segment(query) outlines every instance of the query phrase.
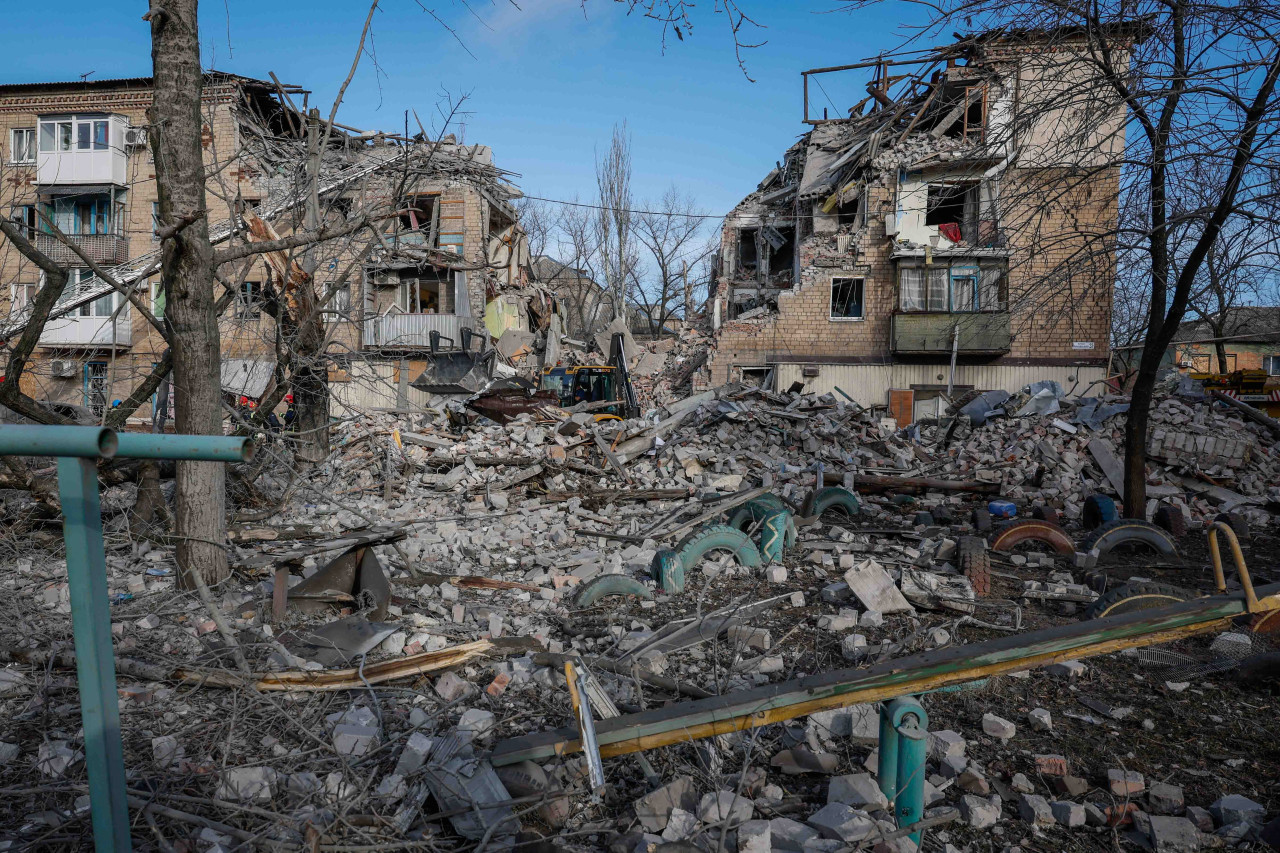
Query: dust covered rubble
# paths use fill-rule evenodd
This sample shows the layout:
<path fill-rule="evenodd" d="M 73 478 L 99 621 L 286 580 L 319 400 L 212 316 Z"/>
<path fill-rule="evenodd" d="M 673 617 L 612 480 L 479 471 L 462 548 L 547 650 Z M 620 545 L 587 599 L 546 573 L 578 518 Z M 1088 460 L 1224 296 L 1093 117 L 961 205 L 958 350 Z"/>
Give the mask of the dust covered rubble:
<path fill-rule="evenodd" d="M 672 542 L 645 532 L 681 507 L 694 516 L 709 498 L 759 486 L 799 503 L 825 471 L 983 481 L 1020 506 L 1052 504 L 1073 522 L 1085 497 L 1107 486 L 1087 444 L 1097 438 L 1119 449 L 1122 414 L 1093 425 L 1070 423 L 1080 403 L 1063 399 L 1053 414 L 989 417 L 983 425 L 908 430 L 833 395 L 776 394 L 729 386 L 622 423 L 540 423 L 527 415 L 504 427 L 479 423 L 455 433 L 439 422 L 374 415 L 342 425 L 333 454 L 261 529 L 291 525 L 331 539 L 374 525 L 403 526 L 403 541 L 375 546 L 392 586 L 384 639 L 357 662 L 362 667 L 484 639 L 530 638 L 544 653 L 613 658 L 653 637 L 663 625 L 726 605 L 782 596 L 784 602 L 712 641 L 644 658 L 644 673 L 717 694 L 982 638 L 971 610 L 949 608 L 923 590 L 929 576 L 956 577 L 956 539 L 971 532 L 966 511 L 987 499 L 937 489 L 912 497 L 863 492 L 859 519 L 824 519 L 804 531 L 781 565 L 754 571 L 726 559 L 703 561 L 682 593 L 666 595 L 648 577 L 654 553 Z M 186 803 L 245 833 L 296 842 L 312 827 L 343 838 L 340 814 L 410 815 L 396 832 L 423 839 L 464 830 L 422 802 L 420 766 L 443 739 L 461 738 L 463 758 L 483 757 L 497 740 L 561 726 L 573 718 L 562 669 L 530 652 L 478 659 L 410 681 L 337 693 L 255 694 L 178 685 L 166 669 L 176 663 L 233 669 L 226 641 L 198 597 L 177 587 L 171 549 L 144 542 L 111 549 L 108 570 L 129 764 L 217 801 L 252 804 L 254 814 Z M 648 850 L 683 840 L 704 849 L 830 850 L 892 834 L 896 828 L 874 781 L 878 711 L 862 706 L 650 752 L 663 786 L 655 790 L 628 758 L 608 762 L 608 787 L 593 802 L 580 755 L 498 773 L 508 794 L 536 798 L 536 809 L 522 816 L 525 831 L 559 833 L 583 849 Z M 1080 833 L 1105 837 L 1118 822 L 1162 851 L 1255 840 L 1268 817 L 1265 792 L 1247 784 L 1249 761 L 1232 776 L 1237 785 L 1189 807 L 1177 786 L 1137 778 L 1098 757 L 1064 759 L 1053 739 L 1067 726 L 1138 726 L 1080 714 L 1076 683 L 1045 670 L 1005 681 L 1063 697 L 1024 710 L 1006 688 L 978 698 L 978 714 L 944 698 L 933 703 L 926 796 L 934 841 L 963 849 L 985 832 L 1008 846 L 1045 834 Z M 1237 444 L 1166 455 L 1153 466 L 1152 484 L 1175 483 L 1192 522 L 1208 520 L 1231 499 L 1186 486 L 1199 475 L 1231 483 L 1251 521 L 1263 521 L 1262 501 L 1275 498 L 1276 447 L 1250 424 L 1168 398 L 1156 408 L 1152 444 L 1172 448 L 1167 435 L 1232 436 Z M 66 676 L 16 668 L 4 684 L 6 773 L 35 772 L 50 783 L 83 781 L 83 745 L 71 706 L 45 698 Z M 351 610 L 272 621 L 270 573 L 248 571 L 213 591 L 222 615 L 255 670 L 321 669 L 280 643 L 283 632 L 326 622 Z M 69 607 L 58 561 L 35 553 L 3 582 L 26 609 L 9 648 L 37 653 L 51 636 L 70 641 Z M 595 668 L 594 675 L 623 714 L 681 698 L 647 680 Z M 654 598 L 578 608 L 572 595 L 585 582 L 612 573 L 648 584 Z M 912 594 L 905 608 L 881 612 L 845 579 L 851 573 L 873 574 Z M 288 551 L 295 541 L 247 538 L 234 544 L 234 561 Z M 31 806 L 12 825 L 48 829 L 74 818 Z M 322 552 L 296 559 L 288 584 L 304 581 L 335 555 Z M 621 463 L 626 479 L 597 450 L 596 431 L 607 446 L 634 448 Z M 1017 628 L 1014 609 L 978 611 L 979 621 Z M 245 839 L 212 832 L 205 842 L 228 847 Z M 470 583 L 472 577 L 509 582 L 500 590 Z M 36 708 L 52 708 L 51 724 L 31 716 Z M 885 849 L 912 849 L 898 836 Z"/>

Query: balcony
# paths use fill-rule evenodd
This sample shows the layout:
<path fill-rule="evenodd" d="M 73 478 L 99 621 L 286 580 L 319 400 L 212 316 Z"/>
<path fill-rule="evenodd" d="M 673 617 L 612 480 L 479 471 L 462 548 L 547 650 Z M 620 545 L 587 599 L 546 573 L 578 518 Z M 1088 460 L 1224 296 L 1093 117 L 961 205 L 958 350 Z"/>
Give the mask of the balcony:
<path fill-rule="evenodd" d="M 125 237 L 113 234 L 91 234 L 89 235 L 68 235 L 69 240 L 81 249 L 94 262 L 112 265 L 125 263 L 129 260 L 128 241 Z M 36 247 L 56 263 L 78 266 L 84 264 L 79 256 L 69 247 L 52 235 L 46 234 L 36 234 Z"/>
<path fill-rule="evenodd" d="M 127 119 L 120 115 L 89 114 L 79 115 L 41 116 L 39 124 L 39 144 L 37 156 L 37 182 L 40 187 L 64 185 L 110 185 L 123 188 L 127 183 Z"/>
<path fill-rule="evenodd" d="M 1011 343 L 1010 316 L 1008 312 L 982 312 L 978 313 L 901 313 L 893 315 L 892 330 L 892 349 L 895 354 L 918 355 L 950 355 L 953 347 L 953 330 L 958 327 L 959 333 L 957 353 L 971 355 L 997 355 L 1009 352 Z"/>
<path fill-rule="evenodd" d="M 392 313 L 384 316 L 367 318 L 364 323 L 363 347 L 368 348 L 411 349 L 429 347 L 430 331 L 437 331 L 443 336 L 452 340 L 456 347 L 461 338 L 462 326 L 478 327 L 476 318 L 452 314 L 426 314 Z"/>
<path fill-rule="evenodd" d="M 39 337 L 39 346 L 50 348 L 128 348 L 131 344 L 131 319 L 127 312 L 122 312 L 113 322 L 110 316 L 82 316 L 75 314 L 50 320 Z"/>

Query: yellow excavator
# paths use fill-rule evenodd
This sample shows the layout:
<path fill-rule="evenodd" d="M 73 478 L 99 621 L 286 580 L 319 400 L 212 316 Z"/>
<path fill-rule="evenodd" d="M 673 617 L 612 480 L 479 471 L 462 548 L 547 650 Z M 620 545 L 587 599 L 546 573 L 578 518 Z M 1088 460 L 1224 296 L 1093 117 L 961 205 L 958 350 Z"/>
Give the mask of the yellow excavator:
<path fill-rule="evenodd" d="M 1229 373 L 1195 372 L 1188 373 L 1190 378 L 1203 384 L 1206 391 L 1217 391 L 1262 411 L 1272 417 L 1280 417 L 1280 390 L 1266 390 L 1268 373 L 1261 369 L 1241 369 Z"/>
<path fill-rule="evenodd" d="M 567 408 L 584 403 L 610 402 L 614 404 L 595 412 L 595 420 L 618 420 L 636 417 L 639 413 L 638 400 L 627 369 L 623 334 L 615 334 L 612 338 L 608 363 L 599 365 L 559 366 L 544 368 L 540 386 L 542 391 L 555 393 L 562 407 Z"/>

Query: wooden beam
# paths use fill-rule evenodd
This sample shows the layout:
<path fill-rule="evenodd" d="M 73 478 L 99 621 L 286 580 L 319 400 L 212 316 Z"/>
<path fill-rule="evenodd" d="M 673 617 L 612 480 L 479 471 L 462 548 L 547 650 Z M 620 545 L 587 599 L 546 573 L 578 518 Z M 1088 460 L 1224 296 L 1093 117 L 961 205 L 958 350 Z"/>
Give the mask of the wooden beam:
<path fill-rule="evenodd" d="M 1219 391 L 1215 390 L 1211 392 L 1214 398 L 1235 409 L 1246 418 L 1266 428 L 1275 438 L 1280 439 L 1280 422 L 1270 417 L 1266 414 L 1244 402 L 1233 398 Z"/>
<path fill-rule="evenodd" d="M 607 757 L 763 726 L 824 710 L 884 700 L 1056 662 L 1113 653 L 1124 649 L 1158 644 L 1225 627 L 1247 612 L 1243 596 L 1235 594 L 1208 597 L 1157 608 L 1001 637 L 981 643 L 950 647 L 880 663 L 868 668 L 841 670 L 601 721 L 595 730 L 602 756 Z M 497 745 L 490 760 L 495 766 L 542 759 L 579 750 L 575 728 L 567 728 L 503 741 Z M 1280 583 L 1257 590 L 1263 610 L 1280 611 Z"/>

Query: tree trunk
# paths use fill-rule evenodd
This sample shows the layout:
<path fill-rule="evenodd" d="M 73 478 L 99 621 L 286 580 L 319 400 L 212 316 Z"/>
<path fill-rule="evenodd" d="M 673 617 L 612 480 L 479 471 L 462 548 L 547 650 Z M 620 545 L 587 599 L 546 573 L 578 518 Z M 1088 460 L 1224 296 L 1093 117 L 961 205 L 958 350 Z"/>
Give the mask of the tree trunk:
<path fill-rule="evenodd" d="M 154 82 L 151 128 L 161 223 L 166 224 L 207 209 L 202 144 L 202 74 L 197 19 L 197 0 L 152 0 L 150 12 Z M 218 435 L 222 433 L 220 374 L 220 342 L 214 298 L 214 264 L 206 217 L 200 216 L 163 244 L 162 268 L 168 299 L 166 313 L 173 332 L 172 351 L 176 433 Z M 195 588 L 197 576 L 206 583 L 218 583 L 229 576 L 225 544 L 225 481 L 222 463 L 182 461 L 176 463 L 176 502 L 175 529 L 180 583 Z"/>
<path fill-rule="evenodd" d="M 288 298 L 289 310 L 297 319 L 298 325 L 293 331 L 296 363 L 291 383 L 295 399 L 297 442 L 295 456 L 302 462 L 317 464 L 327 457 L 329 450 L 329 392 L 324 354 L 324 330 L 323 317 L 317 309 L 315 273 L 318 266 L 316 245 L 310 245 L 304 254 L 303 269 L 306 274 Z M 318 181 L 321 152 L 319 146 L 319 111 L 313 108 L 308 115 L 307 163 L 308 196 L 305 211 L 305 227 L 311 231 L 320 231 Z"/>
<path fill-rule="evenodd" d="M 1225 374 L 1229 372 L 1226 348 L 1223 341 L 1219 340 L 1215 342 L 1215 350 L 1220 372 Z"/>
<path fill-rule="evenodd" d="M 1153 359 L 1149 366 L 1145 351 L 1144 356 L 1140 362 L 1131 396 L 1125 429 L 1124 489 L 1124 501 L 1125 517 L 1145 519 L 1146 497 L 1146 461 L 1149 415 L 1158 369 L 1158 361 Z"/>

